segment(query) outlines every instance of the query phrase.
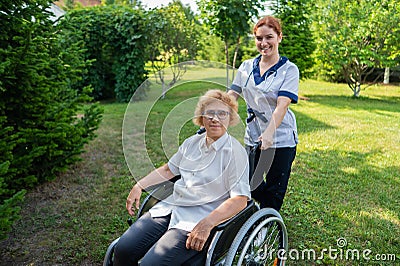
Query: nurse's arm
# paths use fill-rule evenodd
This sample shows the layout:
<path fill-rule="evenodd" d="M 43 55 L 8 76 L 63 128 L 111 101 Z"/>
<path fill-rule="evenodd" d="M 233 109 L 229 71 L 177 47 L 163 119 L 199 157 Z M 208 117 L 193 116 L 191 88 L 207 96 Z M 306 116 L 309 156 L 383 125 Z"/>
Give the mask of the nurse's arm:
<path fill-rule="evenodd" d="M 276 130 L 281 124 L 291 102 L 291 99 L 285 96 L 279 96 L 277 100 L 277 105 L 272 115 L 270 122 L 267 127 L 266 129 L 260 137 L 259 140 L 263 142 L 262 143 L 261 149 L 266 149 L 272 146 L 274 137 L 273 137 Z"/>
<path fill-rule="evenodd" d="M 227 91 L 227 93 L 235 98 L 235 100 L 238 100 L 239 96 L 239 95 L 240 94 L 235 91 L 231 89 Z"/>

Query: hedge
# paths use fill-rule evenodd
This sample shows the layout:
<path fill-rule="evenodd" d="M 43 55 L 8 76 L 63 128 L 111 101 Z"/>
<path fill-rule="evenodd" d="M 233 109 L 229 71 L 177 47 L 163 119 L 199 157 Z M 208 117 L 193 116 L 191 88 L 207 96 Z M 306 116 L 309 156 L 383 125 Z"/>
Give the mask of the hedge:
<path fill-rule="evenodd" d="M 80 83 L 89 62 L 82 56 L 83 50 L 79 42 L 65 46 L 67 35 L 50 19 L 50 14 L 47 10 L 51 2 L 47 0 L 35 0 L 17 1 L 1 1 L 0 6 L 0 192 L 0 238 L 4 238 L 13 223 L 18 217 L 19 209 L 18 205 L 22 202 L 25 191 L 41 183 L 54 179 L 59 172 L 78 160 L 85 144 L 95 137 L 95 132 L 101 120 L 101 110 L 97 104 L 87 104 L 93 99 L 89 97 L 90 86 L 75 90 L 76 84 Z"/>
<path fill-rule="evenodd" d="M 145 11 L 128 6 L 109 5 L 70 10 L 61 22 L 64 32 L 68 37 L 66 45 L 71 45 L 74 43 L 82 42 L 84 50 L 83 55 L 85 59 L 92 62 L 82 80 L 76 87 L 78 90 L 82 87 L 89 85 L 93 85 L 93 97 L 98 100 L 113 98 L 121 102 L 128 102 L 136 89 L 147 77 L 147 73 L 145 70 L 145 63 L 146 57 L 144 53 L 147 43 Z"/>

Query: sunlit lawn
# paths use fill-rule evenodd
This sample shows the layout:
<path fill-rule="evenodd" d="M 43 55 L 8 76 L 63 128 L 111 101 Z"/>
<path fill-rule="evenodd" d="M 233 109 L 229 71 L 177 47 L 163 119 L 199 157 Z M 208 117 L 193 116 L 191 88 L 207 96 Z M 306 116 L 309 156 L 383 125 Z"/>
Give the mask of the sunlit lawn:
<path fill-rule="evenodd" d="M 375 255 L 386 254 L 397 254 L 397 262 L 400 258 L 400 185 L 400 88 L 391 86 L 374 86 L 361 93 L 362 97 L 358 99 L 352 98 L 350 89 L 345 85 L 338 85 L 313 81 L 308 81 L 301 84 L 301 95 L 310 98 L 292 107 L 297 116 L 300 135 L 300 142 L 287 197 L 282 213 L 288 226 L 291 249 L 313 249 L 318 252 L 330 248 L 345 252 L 354 249 L 359 250 L 361 259 L 363 250 L 371 249 L 370 260 L 349 260 L 343 255 L 343 260 L 330 260 L 326 254 L 319 262 L 340 265 L 363 265 L 372 263 Z M 343 237 L 348 245 L 340 249 L 336 242 Z"/>

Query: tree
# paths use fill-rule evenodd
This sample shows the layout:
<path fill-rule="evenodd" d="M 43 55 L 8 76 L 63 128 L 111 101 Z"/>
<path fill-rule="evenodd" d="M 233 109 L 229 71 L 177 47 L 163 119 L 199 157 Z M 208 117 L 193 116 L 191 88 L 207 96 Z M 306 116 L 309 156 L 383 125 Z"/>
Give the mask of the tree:
<path fill-rule="evenodd" d="M 309 15 L 314 8 L 310 5 L 314 1 L 306 0 L 276 0 L 271 7 L 276 17 L 280 18 L 282 23 L 283 39 L 280 45 L 280 53 L 286 56 L 298 66 L 301 78 L 306 78 L 310 77 L 312 73 L 311 70 L 314 63 L 313 57 L 313 53 L 316 47 L 316 46 L 311 29 L 311 19 Z"/>
<path fill-rule="evenodd" d="M 65 0 L 65 8 L 66 10 L 73 9 L 75 4 L 75 2 L 74 4 L 75 0 Z"/>
<path fill-rule="evenodd" d="M 224 43 L 223 42 L 220 38 L 214 35 L 209 35 L 209 31 L 203 23 L 203 27 L 200 33 L 201 38 L 200 38 L 199 42 L 200 46 L 200 50 L 198 51 L 197 56 L 198 60 L 203 60 L 219 62 L 224 63 L 225 61 Z"/>
<path fill-rule="evenodd" d="M 167 6 L 150 11 L 148 15 L 148 36 L 149 40 L 148 51 L 149 60 L 157 81 L 162 84 L 162 97 L 164 97 L 167 90 L 177 82 L 186 71 L 185 65 L 181 63 L 195 58 L 198 47 L 198 31 L 199 25 L 196 24 L 193 14 L 189 7 L 184 7 L 180 1 L 175 1 Z M 172 76 L 166 84 L 165 68 L 168 68 L 171 72 Z"/>
<path fill-rule="evenodd" d="M 259 10 L 263 7 L 260 0 L 253 1 L 245 0 L 199 0 L 197 3 L 201 12 L 201 17 L 203 18 L 204 22 L 210 29 L 210 33 L 219 37 L 224 41 L 225 47 L 225 58 L 227 78 L 227 88 L 229 84 L 229 67 L 230 63 L 229 56 L 229 46 L 230 42 L 236 43 L 236 48 L 233 56 L 232 63 L 233 68 L 235 68 L 237 54 L 240 44 L 241 38 L 249 33 L 251 19 L 258 15 Z"/>
<path fill-rule="evenodd" d="M 366 82 L 368 75 L 377 67 L 390 67 L 398 64 L 400 35 L 399 27 L 400 23 L 400 8 L 396 0 L 388 0 L 382 1 L 374 0 L 368 1 L 346 0 L 333 0 L 329 1 L 319 1 L 318 6 L 319 11 L 315 21 L 315 26 L 318 37 L 317 54 L 323 69 L 331 75 L 340 74 L 353 92 L 354 97 L 359 97 L 362 87 Z"/>
<path fill-rule="evenodd" d="M 17 219 L 19 210 L 17 204 L 22 201 L 25 190 L 33 187 L 38 184 L 54 179 L 57 173 L 78 160 L 85 144 L 95 137 L 95 132 L 101 120 L 101 111 L 97 104 L 82 104 L 91 100 L 88 96 L 88 88 L 84 89 L 79 93 L 71 87 L 80 80 L 85 67 L 86 63 L 81 57 L 82 51 L 76 43 L 64 48 L 62 44 L 63 36 L 57 25 L 53 25 L 48 8 L 51 2 L 47 0 L 33 0 L 27 1 L 17 0 L 15 1 L 2 1 L 0 5 L 0 149 L 0 237 L 5 236 L 13 221 Z"/>

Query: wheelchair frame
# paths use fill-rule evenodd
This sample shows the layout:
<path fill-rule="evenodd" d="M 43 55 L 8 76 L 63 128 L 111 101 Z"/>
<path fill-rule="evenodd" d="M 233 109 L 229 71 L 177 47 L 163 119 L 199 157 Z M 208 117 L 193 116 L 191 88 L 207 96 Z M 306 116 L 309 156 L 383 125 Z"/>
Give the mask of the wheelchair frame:
<path fill-rule="evenodd" d="M 283 257 L 287 254 L 288 248 L 288 236 L 285 224 L 280 214 L 275 210 L 271 208 L 260 209 L 254 201 L 250 200 L 245 208 L 235 216 L 213 228 L 209 237 L 202 251 L 184 263 L 183 266 L 209 266 L 213 265 L 217 266 L 246 265 L 284 265 L 285 261 Z M 171 194 L 173 190 L 173 182 L 179 179 L 179 175 L 172 180 L 160 184 L 151 191 L 142 203 L 137 215 L 138 218 L 145 213 L 160 200 L 163 200 Z M 104 257 L 103 266 L 113 266 L 113 260 L 114 248 L 120 238 L 116 238 L 109 246 Z"/>

